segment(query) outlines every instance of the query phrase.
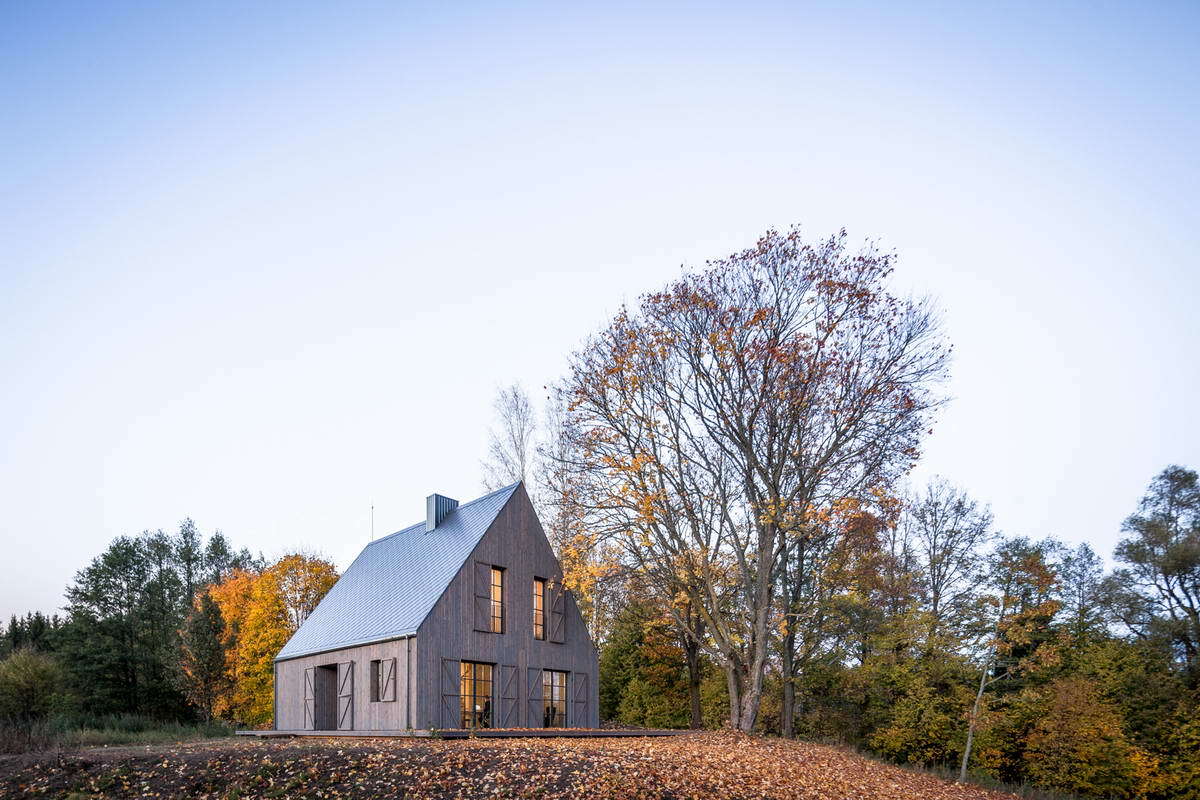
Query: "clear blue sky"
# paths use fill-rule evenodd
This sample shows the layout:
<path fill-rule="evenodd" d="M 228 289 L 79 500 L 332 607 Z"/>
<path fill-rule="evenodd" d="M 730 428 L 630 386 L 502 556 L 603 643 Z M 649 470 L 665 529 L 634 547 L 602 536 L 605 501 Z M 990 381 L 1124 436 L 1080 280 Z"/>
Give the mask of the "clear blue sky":
<path fill-rule="evenodd" d="M 945 474 L 991 504 L 1004 531 L 1090 542 L 1107 554 L 1150 477 L 1171 461 L 1200 467 L 1200 321 L 1200 8 L 1196 4 L 836 5 L 446 4 L 168 4 L 164 7 L 8 2 L 0 15 L 0 614 L 58 607 L 70 576 L 118 534 L 175 527 L 184 515 L 270 556 L 298 546 L 322 551 L 344 566 L 367 540 L 370 503 L 381 532 L 421 519 L 425 494 L 476 495 L 494 387 L 518 379 L 535 391 L 562 373 L 565 355 L 621 304 L 697 263 L 747 245 L 765 228 L 801 222 L 814 237 L 843 227 L 899 251 L 898 288 L 938 296 L 956 352 L 952 394 L 919 472 Z"/>

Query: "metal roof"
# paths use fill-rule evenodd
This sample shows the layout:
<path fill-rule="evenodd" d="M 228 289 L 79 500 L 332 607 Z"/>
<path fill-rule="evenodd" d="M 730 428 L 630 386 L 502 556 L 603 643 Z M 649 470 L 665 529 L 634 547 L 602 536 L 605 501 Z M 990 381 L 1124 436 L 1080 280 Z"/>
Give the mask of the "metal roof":
<path fill-rule="evenodd" d="M 425 520 L 367 545 L 278 654 L 276 661 L 414 634 L 518 486 L 519 482 L 466 503 L 449 512 L 433 531 L 427 533 Z"/>

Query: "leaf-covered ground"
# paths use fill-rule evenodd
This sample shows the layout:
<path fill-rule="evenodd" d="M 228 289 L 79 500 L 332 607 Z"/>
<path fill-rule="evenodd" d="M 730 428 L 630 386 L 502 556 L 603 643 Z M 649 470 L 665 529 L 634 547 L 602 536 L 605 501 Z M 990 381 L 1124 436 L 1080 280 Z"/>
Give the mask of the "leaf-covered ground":
<path fill-rule="evenodd" d="M 594 798 L 718 798 L 722 800 L 789 798 L 820 800 L 880 798 L 923 800 L 1011 800 L 1012 796 L 946 782 L 933 777 L 879 764 L 832 747 L 727 733 L 706 733 L 667 738 L 500 740 L 328 739 L 256 740 L 244 738 L 167 746 L 98 749 L 0 759 L 0 797 L 7 798 L 276 798 L 532 798 L 583 800 Z"/>

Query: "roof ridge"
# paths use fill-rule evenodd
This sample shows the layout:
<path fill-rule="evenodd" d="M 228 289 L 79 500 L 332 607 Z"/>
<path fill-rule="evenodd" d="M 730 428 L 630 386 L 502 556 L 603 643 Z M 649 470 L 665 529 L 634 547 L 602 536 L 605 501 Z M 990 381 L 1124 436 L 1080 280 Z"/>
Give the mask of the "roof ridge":
<path fill-rule="evenodd" d="M 485 500 L 490 499 L 502 493 L 515 490 L 523 481 L 517 481 L 517 482 L 493 491 L 467 502 L 457 505 L 450 513 L 454 513 L 460 509 L 468 507 Z M 370 547 L 393 537 L 421 527 L 426 524 L 423 520 L 411 525 L 378 538 L 368 543 L 365 547 Z"/>

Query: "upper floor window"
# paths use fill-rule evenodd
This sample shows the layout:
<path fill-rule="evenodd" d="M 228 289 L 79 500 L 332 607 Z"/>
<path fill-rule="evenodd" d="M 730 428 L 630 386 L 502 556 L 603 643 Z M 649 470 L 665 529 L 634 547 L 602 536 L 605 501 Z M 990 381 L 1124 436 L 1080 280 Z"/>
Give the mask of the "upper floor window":
<path fill-rule="evenodd" d="M 503 633 L 504 629 L 503 584 L 503 577 L 504 573 L 501 568 L 493 566 L 491 570 L 491 616 L 490 631 L 496 633 Z"/>
<path fill-rule="evenodd" d="M 533 578 L 533 628 L 534 638 L 540 640 L 545 640 L 545 607 L 544 609 L 546 581 L 541 578 Z"/>

